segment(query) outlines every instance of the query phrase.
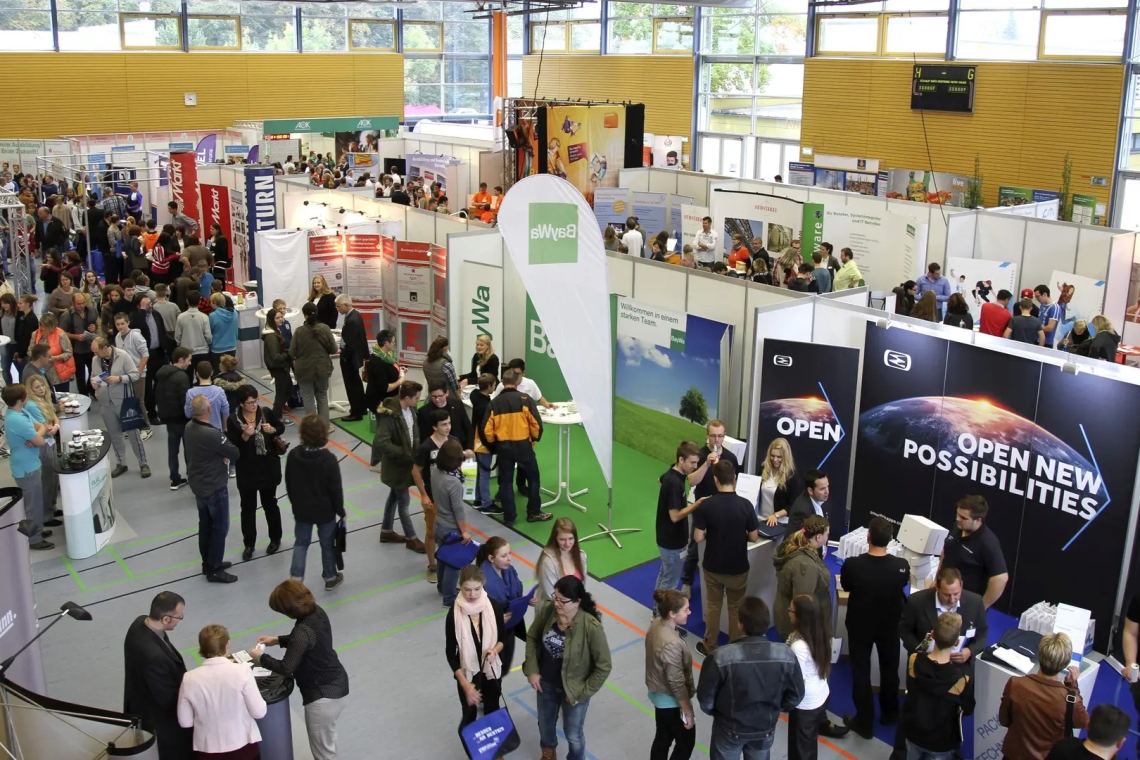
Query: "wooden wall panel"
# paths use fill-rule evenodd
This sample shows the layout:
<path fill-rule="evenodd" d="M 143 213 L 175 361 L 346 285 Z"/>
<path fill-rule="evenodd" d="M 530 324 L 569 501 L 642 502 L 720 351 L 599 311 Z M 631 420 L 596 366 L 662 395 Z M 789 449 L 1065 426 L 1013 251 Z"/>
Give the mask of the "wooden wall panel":
<path fill-rule="evenodd" d="M 1066 151 L 1073 160 L 1072 192 L 1096 195 L 1104 203 L 1110 202 L 1111 187 L 1092 187 L 1090 176 L 1113 177 L 1124 72 L 1122 65 L 1063 63 L 978 63 L 974 114 L 959 114 L 911 111 L 909 94 L 914 62 L 904 60 L 811 58 L 806 62 L 801 145 L 819 154 L 879 158 L 885 168 L 925 168 L 967 175 L 973 174 L 975 154 L 980 158 L 985 205 L 996 205 L 999 185 L 1057 190 Z"/>
<path fill-rule="evenodd" d="M 52 138 L 62 135 L 223 128 L 240 119 L 373 115 L 403 115 L 403 56 L 398 54 L 305 54 L 132 52 L 128 53 L 34 53 L 0 54 L 0 65 L 15 71 L 73 71 L 73 81 L 62 90 L 66 98 L 55 108 L 45 109 L 37 107 L 0 109 L 0 136 L 15 138 Z M 197 107 L 185 107 L 183 99 L 185 91 L 197 93 Z"/>

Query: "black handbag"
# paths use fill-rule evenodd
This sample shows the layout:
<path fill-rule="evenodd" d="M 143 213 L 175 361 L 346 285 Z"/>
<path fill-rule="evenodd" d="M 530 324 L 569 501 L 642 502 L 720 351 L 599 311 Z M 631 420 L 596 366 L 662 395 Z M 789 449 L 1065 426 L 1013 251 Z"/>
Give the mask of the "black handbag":
<path fill-rule="evenodd" d="M 337 522 L 334 538 L 334 550 L 336 557 L 336 566 L 338 570 L 344 570 L 344 554 L 347 549 L 347 528 L 345 519 L 342 519 Z"/>

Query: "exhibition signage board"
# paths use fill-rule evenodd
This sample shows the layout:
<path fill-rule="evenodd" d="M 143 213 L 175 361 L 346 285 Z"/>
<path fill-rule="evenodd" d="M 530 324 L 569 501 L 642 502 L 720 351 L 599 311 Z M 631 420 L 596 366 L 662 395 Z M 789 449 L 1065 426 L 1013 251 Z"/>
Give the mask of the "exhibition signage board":
<path fill-rule="evenodd" d="M 667 464 L 674 463 L 677 443 L 683 440 L 702 441 L 705 437 L 705 424 L 721 417 L 721 401 L 727 394 L 727 371 L 730 365 L 731 325 L 615 296 L 615 339 L 616 343 L 614 440 Z"/>
<path fill-rule="evenodd" d="M 607 259 L 597 221 L 581 192 L 567 181 L 548 175 L 538 175 L 518 181 L 505 195 L 499 215 L 499 227 L 512 260 L 551 345 L 566 359 L 561 369 L 607 483 L 612 486 L 613 402 L 612 365 L 601 351 L 612 341 Z M 607 108 L 590 109 L 605 113 Z"/>
<path fill-rule="evenodd" d="M 200 191 L 195 154 L 187 151 L 180 151 L 170 153 L 169 178 L 172 200 L 178 203 L 180 211 L 198 223 L 201 232 L 202 219 L 200 199 Z"/>
<path fill-rule="evenodd" d="M 245 185 L 245 194 L 246 222 L 248 229 L 248 269 L 250 277 L 260 282 L 261 278 L 255 243 L 257 233 L 277 228 L 276 203 L 276 182 L 273 166 L 246 167 L 244 171 Z"/>
<path fill-rule="evenodd" d="M 596 188 L 617 187 L 619 170 L 623 167 L 625 158 L 626 120 L 626 107 L 618 104 L 587 106 L 547 106 L 540 115 L 539 126 L 540 134 L 536 135 L 536 157 L 537 171 L 548 173 L 568 181 L 580 191 L 588 203 L 592 205 Z M 526 153 L 525 145 L 521 152 Z"/>
<path fill-rule="evenodd" d="M 800 186 L 814 186 L 815 182 L 815 168 L 813 164 L 809 163 L 791 162 L 789 165 L 789 175 L 786 179 L 788 184 Z"/>
<path fill-rule="evenodd" d="M 805 206 L 802 202 L 778 196 L 717 189 L 712 195 L 711 204 L 714 228 L 720 231 L 722 252 L 727 256 L 732 250 L 732 234 L 740 234 L 749 250 L 754 254 L 752 239 L 759 239 L 771 256 L 776 259 L 783 255 L 800 236 L 804 224 Z"/>
<path fill-rule="evenodd" d="M 647 138 L 652 137 L 652 166 L 670 169 L 683 169 L 683 158 L 687 157 L 683 152 L 683 138 L 679 136 L 646 135 Z"/>
<path fill-rule="evenodd" d="M 632 191 L 627 188 L 596 188 L 594 196 L 594 212 L 602 231 L 607 226 L 612 226 L 619 234 L 624 231 L 627 218 L 632 215 Z"/>
<path fill-rule="evenodd" d="M 459 356 L 468 357 L 475 353 L 476 341 L 480 335 L 488 337 L 496 347 L 500 342 L 503 326 L 503 279 L 501 267 L 463 260 L 461 264 L 459 302 L 451 307 L 459 311 L 461 322 L 461 344 Z M 531 364 L 528 359 L 527 368 L 530 375 Z M 540 388 L 546 389 L 540 382 Z"/>
<path fill-rule="evenodd" d="M 398 130 L 400 118 L 395 116 L 373 116 L 368 117 L 317 118 L 297 119 L 283 119 L 267 120 L 263 122 L 263 133 L 273 135 L 285 135 L 293 133 L 326 133 L 381 130 Z"/>
<path fill-rule="evenodd" d="M 394 332 L 396 331 L 397 315 L 398 286 L 396 279 L 396 242 L 394 238 L 384 236 L 381 241 L 382 269 L 382 295 L 384 306 L 384 320 L 385 328 Z"/>
<path fill-rule="evenodd" d="M 203 220 L 202 240 L 211 235 L 211 225 L 217 224 L 221 230 L 226 239 L 232 241 L 234 238 L 231 213 L 230 189 L 226 186 L 202 184 L 201 188 L 202 196 Z"/>
<path fill-rule="evenodd" d="M 903 281 L 916 278 L 923 262 L 919 261 L 919 252 L 926 249 L 927 226 L 911 219 L 885 211 L 871 212 L 858 212 L 847 205 L 825 209 L 822 230 L 817 233 L 805 221 L 803 250 L 806 258 L 812 251 L 808 244 L 808 236 L 816 233 L 819 239 L 828 240 L 838 249 L 845 247 L 851 248 L 863 279 L 871 290 L 889 291 Z M 806 209 L 813 204 L 804 204 Z"/>
<path fill-rule="evenodd" d="M 702 229 L 702 222 L 705 216 L 709 216 L 709 209 L 703 206 L 681 205 L 681 237 L 678 247 L 682 249 L 684 245 L 691 245 L 696 252 L 696 236 Z"/>
<path fill-rule="evenodd" d="M 642 231 L 645 246 L 642 255 L 649 255 L 649 240 L 662 231 L 668 231 L 669 214 L 668 209 L 668 195 L 664 193 L 635 192 L 633 194 L 633 216 L 637 218 Z M 633 256 L 638 252 L 629 251 Z"/>
<path fill-rule="evenodd" d="M 880 515 L 899 525 L 904 514 L 915 513 L 953 529 L 956 501 L 969 494 L 982 495 L 990 506 L 986 524 L 1000 541 L 1012 580 L 995 607 L 1016 616 L 1039 601 L 1063 602 L 1089 609 L 1098 622 L 1096 648 L 1103 651 L 1114 611 L 1116 583 L 1088 583 L 1089 571 L 1113 581 L 1120 575 L 1140 444 L 1140 429 L 1119 422 L 1140 416 L 1140 387 L 1086 373 L 1070 374 L 1053 365 L 903 329 L 884 329 L 868 323 L 865 343 L 851 525 L 863 527 L 872 516 Z M 1098 399 L 1096 404 L 1075 404 L 1072 399 Z"/>
<path fill-rule="evenodd" d="M 338 295 L 345 292 L 345 275 L 344 238 L 337 233 L 323 234 L 318 231 L 310 231 L 308 240 L 309 260 L 309 277 L 322 276 L 330 288 Z"/>
<path fill-rule="evenodd" d="M 0 662 L 13 656 L 36 635 L 38 627 L 36 611 L 36 600 L 28 540 L 15 529 L 0 530 L 0 555 L 6 559 L 6 570 L 0 577 Z M 25 687 L 43 694 L 48 693 L 39 645 L 33 645 L 5 671 L 5 676 Z M 6 525 L 17 523 L 26 517 L 21 489 L 12 486 L 1 490 L 0 521 Z"/>
<path fill-rule="evenodd" d="M 688 196 L 683 196 L 670 194 L 668 197 L 669 209 L 669 222 L 668 231 L 670 239 L 676 240 L 676 249 L 679 253 L 681 249 L 680 242 L 681 232 L 683 224 L 683 211 L 684 207 L 692 204 L 694 199 Z"/>
<path fill-rule="evenodd" d="M 964 297 L 975 325 L 979 324 L 982 306 L 988 303 L 996 303 L 999 291 L 1005 289 L 1013 296 L 1010 302 L 1010 312 L 1016 314 L 1015 305 L 1019 299 L 1017 289 L 1018 265 L 1013 262 L 994 261 L 961 257 L 948 257 L 946 264 L 947 271 L 945 275 L 949 277 L 952 292 L 959 293 Z"/>
<path fill-rule="evenodd" d="M 198 162 L 210 164 L 214 163 L 216 154 L 217 144 L 217 138 L 216 134 L 209 134 L 203 138 L 199 143 L 196 152 Z M 112 148 L 113 151 L 118 148 Z"/>
<path fill-rule="evenodd" d="M 1104 215 L 1104 204 L 1098 203 L 1096 196 L 1073 193 L 1072 198 L 1072 222 L 1082 224 L 1099 226 L 1105 224 Z"/>
<path fill-rule="evenodd" d="M 764 339 L 759 401 L 756 414 L 756 474 L 761 475 L 769 444 L 778 437 L 788 442 L 797 471 L 802 475 L 809 469 L 818 469 L 828 476 L 830 496 L 824 508 L 831 524 L 832 536 L 847 534 L 848 486 L 852 449 L 855 438 L 855 418 L 859 363 L 859 349 L 772 339 Z"/>
<path fill-rule="evenodd" d="M 1012 206 L 1033 203 L 1034 191 L 1029 188 L 1003 186 L 999 187 L 998 206 Z"/>
<path fill-rule="evenodd" d="M 571 401 L 572 397 L 545 329 L 529 295 L 526 301 L 526 326 L 524 358 L 527 370 L 527 376 L 536 382 L 547 400 L 552 402 Z"/>
<path fill-rule="evenodd" d="M 447 248 L 432 244 L 431 249 L 431 263 L 433 287 L 432 292 L 432 316 L 435 321 L 446 324 L 447 316 L 447 289 L 446 284 L 448 263 Z"/>
<path fill-rule="evenodd" d="M 230 204 L 230 221 L 232 232 L 230 251 L 232 260 L 233 282 L 240 285 L 254 278 L 250 269 L 250 249 L 252 244 L 247 217 L 246 194 L 242 188 L 230 188 L 229 192 Z"/>
<path fill-rule="evenodd" d="M 431 316 L 432 306 L 431 244 L 424 242 L 397 241 L 395 245 L 396 321 L 398 328 L 398 357 L 400 362 L 413 366 L 421 366 L 424 360 L 432 338 Z"/>
<path fill-rule="evenodd" d="M 967 176 L 921 170 L 891 169 L 888 174 L 884 191 L 881 173 L 879 180 L 880 194 L 889 199 L 902 199 L 916 202 L 948 205 L 964 207 L 969 183 L 971 178 Z"/>
<path fill-rule="evenodd" d="M 911 89 L 911 110 L 945 111 L 964 113 L 973 113 L 977 66 L 949 65 L 934 63 L 914 64 L 913 75 Z"/>

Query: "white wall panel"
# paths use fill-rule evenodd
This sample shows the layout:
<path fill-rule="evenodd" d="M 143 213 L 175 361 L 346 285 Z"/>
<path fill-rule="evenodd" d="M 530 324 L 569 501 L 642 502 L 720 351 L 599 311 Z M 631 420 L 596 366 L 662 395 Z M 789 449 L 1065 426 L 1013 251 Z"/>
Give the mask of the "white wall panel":
<path fill-rule="evenodd" d="M 645 303 L 679 311 L 685 311 L 687 270 L 683 268 L 646 260 L 644 263 L 634 262 L 633 292 L 632 298 Z"/>
<path fill-rule="evenodd" d="M 1019 259 L 1025 240 L 1026 218 L 1001 215 L 983 214 L 976 215 L 977 225 L 973 257 L 999 261 L 1015 261 Z"/>
<path fill-rule="evenodd" d="M 694 201 L 694 205 L 707 206 L 709 193 L 708 189 L 709 179 L 708 175 L 689 172 L 677 172 L 677 194 L 692 197 Z"/>
<path fill-rule="evenodd" d="M 634 265 L 633 260 L 620 255 L 607 256 L 609 292 L 631 298 L 633 290 L 633 279 Z"/>
<path fill-rule="evenodd" d="M 435 238 L 435 220 L 438 214 L 431 212 L 408 208 L 406 214 L 406 221 L 405 226 L 407 241 L 433 242 Z"/>
<path fill-rule="evenodd" d="M 650 192 L 677 194 L 677 178 L 678 172 L 674 170 L 651 170 L 648 173 L 648 184 Z"/>
<path fill-rule="evenodd" d="M 1039 222 L 1030 219 L 1027 229 L 1024 257 L 1018 271 L 1019 289 L 1032 288 L 1040 284 L 1048 284 L 1053 290 L 1054 284 L 1049 282 L 1049 278 L 1054 270 L 1065 272 L 1074 272 L 1077 244 L 1078 229 L 1075 225 Z M 1107 239 L 1104 244 L 1107 250 L 1108 244 Z"/>
<path fill-rule="evenodd" d="M 1082 225 L 1079 229 L 1079 237 L 1077 245 L 1077 259 L 1073 273 L 1098 280 L 1106 280 L 1108 271 L 1109 257 L 1115 230 L 1098 229 Z"/>
<path fill-rule="evenodd" d="M 619 187 L 628 188 L 632 190 L 645 191 L 649 191 L 649 169 L 641 168 L 623 169 L 619 171 Z"/>
<path fill-rule="evenodd" d="M 747 378 L 745 368 L 749 366 L 743 363 L 745 357 L 746 289 L 739 284 L 723 277 L 687 270 L 689 274 L 687 303 L 685 311 L 689 314 L 733 325 L 733 337 L 729 379 L 728 398 L 722 400 L 720 415 L 727 421 L 740 421 L 730 425 L 740 431 L 748 428 L 740 418 L 741 409 L 745 406 L 743 396 L 749 392 L 751 383 Z"/>

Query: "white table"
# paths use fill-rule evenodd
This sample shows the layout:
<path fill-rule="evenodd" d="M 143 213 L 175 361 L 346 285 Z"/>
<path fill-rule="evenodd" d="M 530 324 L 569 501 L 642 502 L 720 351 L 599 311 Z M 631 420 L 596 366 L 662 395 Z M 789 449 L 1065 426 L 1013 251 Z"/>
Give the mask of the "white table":
<path fill-rule="evenodd" d="M 1009 678 L 1022 674 L 1002 664 L 992 663 L 977 656 L 975 660 L 975 689 L 976 705 L 974 715 L 973 757 L 977 760 L 990 760 L 1001 755 L 1001 746 L 1007 731 L 998 721 L 998 713 L 1002 694 Z M 1081 659 L 1078 690 L 1085 705 L 1089 705 L 1099 669 L 1100 654 L 1092 653 Z M 1080 731 L 1074 729 L 1074 736 Z"/>
<path fill-rule="evenodd" d="M 555 402 L 553 410 L 539 405 L 540 417 L 544 426 L 551 425 L 558 428 L 558 491 L 552 491 L 545 488 L 541 490 L 555 497 L 541 506 L 546 507 L 558 503 L 565 493 L 566 500 L 573 506 L 581 511 L 586 512 L 586 507 L 574 501 L 573 498 L 589 492 L 587 488 L 572 492 L 569 482 L 570 474 L 571 426 L 583 424 L 575 402 Z"/>

